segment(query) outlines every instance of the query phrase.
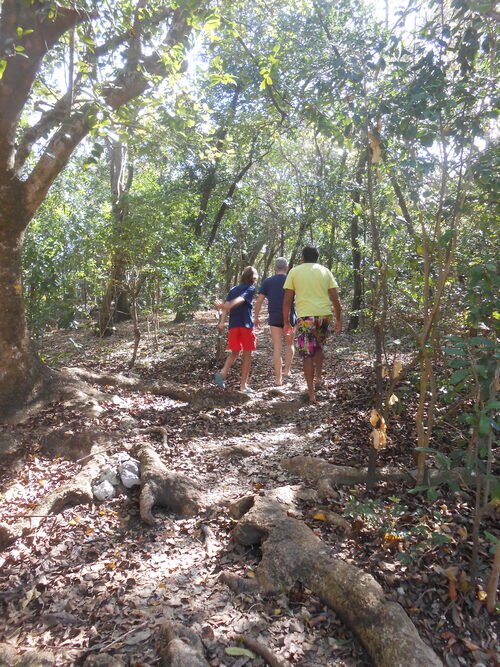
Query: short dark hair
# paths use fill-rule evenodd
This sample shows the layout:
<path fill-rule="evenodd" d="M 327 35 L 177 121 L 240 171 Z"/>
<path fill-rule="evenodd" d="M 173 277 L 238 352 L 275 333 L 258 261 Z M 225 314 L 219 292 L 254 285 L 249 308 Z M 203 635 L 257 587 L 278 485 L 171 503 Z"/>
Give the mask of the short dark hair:
<path fill-rule="evenodd" d="M 304 262 L 309 263 L 316 263 L 319 257 L 319 252 L 316 247 L 312 246 L 305 246 L 302 251 L 302 255 Z"/>
<path fill-rule="evenodd" d="M 241 283 L 249 285 L 253 285 L 257 281 L 258 273 L 254 266 L 248 266 L 242 271 L 241 278 Z"/>

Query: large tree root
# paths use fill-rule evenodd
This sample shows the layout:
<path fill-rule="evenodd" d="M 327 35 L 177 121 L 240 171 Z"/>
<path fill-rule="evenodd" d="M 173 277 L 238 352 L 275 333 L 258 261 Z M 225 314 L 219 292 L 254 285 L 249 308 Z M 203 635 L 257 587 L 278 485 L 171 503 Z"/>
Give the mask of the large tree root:
<path fill-rule="evenodd" d="M 303 457 L 299 456 L 288 459 L 281 460 L 282 467 L 292 474 L 301 476 L 302 478 L 319 482 L 323 482 L 324 491 L 329 486 L 341 484 L 345 484 L 349 485 L 363 483 L 367 481 L 367 468 L 360 469 L 347 466 L 337 466 L 315 457 Z M 376 472 L 376 479 L 387 481 L 404 481 L 409 483 L 413 483 L 414 479 L 408 472 L 397 469 L 398 468 L 378 468 Z"/>
<path fill-rule="evenodd" d="M 367 468 L 360 469 L 347 466 L 337 466 L 315 457 L 302 457 L 298 456 L 290 459 L 283 459 L 281 463 L 282 467 L 292 474 L 300 476 L 305 479 L 318 482 L 318 490 L 321 495 L 328 496 L 335 485 L 350 485 L 363 483 L 367 482 Z M 475 486 L 477 478 L 464 468 L 457 467 L 448 471 L 428 470 L 428 481 L 431 486 L 438 486 L 452 482 L 461 486 Z M 416 480 L 416 472 L 402 470 L 392 467 L 376 468 L 376 480 L 383 481 L 402 481 L 413 486 Z M 484 476 L 480 476 L 480 481 L 484 482 Z"/>
<path fill-rule="evenodd" d="M 139 459 L 141 466 L 140 516 L 143 521 L 151 525 L 155 523 L 151 510 L 155 506 L 162 506 L 184 517 L 192 516 L 197 513 L 200 505 L 200 496 L 201 486 L 196 482 L 183 475 L 169 472 L 154 449 L 148 445 L 141 443 L 133 448 L 134 455 Z"/>
<path fill-rule="evenodd" d="M 289 591 L 297 580 L 318 595 L 324 602 L 338 613 L 344 621 L 355 633 L 378 667 L 434 667 L 442 664 L 433 651 L 420 638 L 412 622 L 399 604 L 386 600 L 381 587 L 372 576 L 341 560 L 330 557 L 327 552 L 327 547 L 303 522 L 287 515 L 287 505 L 269 498 L 256 496 L 232 507 L 233 515 L 253 505 L 241 518 L 234 531 L 233 537 L 243 545 L 261 544 L 262 559 L 256 570 L 256 579 L 260 593 L 266 594 Z M 240 592 L 245 587 L 236 585 Z"/>
<path fill-rule="evenodd" d="M 212 388 L 196 388 L 171 382 L 158 383 L 145 381 L 138 378 L 132 378 L 118 374 L 102 374 L 76 367 L 65 369 L 70 373 L 90 383 L 101 385 L 107 385 L 116 386 L 142 392 L 166 396 L 175 400 L 186 402 L 192 407 L 198 409 L 206 409 L 236 404 L 243 404 L 251 400 L 249 396 L 240 392 L 230 390 L 222 391 Z"/>
<path fill-rule="evenodd" d="M 55 458 L 59 457 L 73 461 L 82 461 L 101 452 L 114 446 L 119 436 L 104 432 L 91 430 L 74 432 L 66 428 L 55 429 L 44 435 L 40 440 L 40 446 L 42 455 L 50 458 Z"/>
<path fill-rule="evenodd" d="M 52 667 L 55 663 L 55 658 L 53 654 L 47 651 L 30 651 L 23 654 L 18 654 L 16 650 L 13 646 L 6 644 L 0 644 L 0 667 Z"/>
<path fill-rule="evenodd" d="M 199 637 L 190 629 L 178 623 L 168 621 L 162 625 L 161 630 L 166 642 L 166 646 L 162 652 L 162 664 L 166 667 L 208 667 L 209 663 L 205 660 L 203 645 Z"/>
<path fill-rule="evenodd" d="M 99 408 L 98 403 L 104 399 L 109 400 L 109 395 L 103 394 L 80 380 L 76 374 L 66 369 L 58 371 L 49 368 L 44 364 L 37 362 L 38 373 L 37 380 L 21 409 L 14 405 L 4 414 L 0 414 L 0 423 L 16 424 L 21 423 L 50 403 L 57 402 L 72 406 L 92 416 L 92 410 L 97 411 Z"/>
<path fill-rule="evenodd" d="M 4 549 L 20 538 L 36 530 L 48 516 L 62 512 L 65 508 L 81 504 L 93 502 L 92 481 L 97 475 L 105 460 L 102 455 L 95 455 L 86 463 L 75 477 L 50 493 L 39 502 L 29 515 L 12 524 L 0 523 L 0 550 Z"/>

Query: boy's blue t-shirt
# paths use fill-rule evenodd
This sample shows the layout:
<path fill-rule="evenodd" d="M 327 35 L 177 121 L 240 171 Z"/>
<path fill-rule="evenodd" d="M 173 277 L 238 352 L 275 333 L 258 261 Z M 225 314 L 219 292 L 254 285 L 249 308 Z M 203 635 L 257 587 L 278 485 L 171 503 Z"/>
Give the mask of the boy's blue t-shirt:
<path fill-rule="evenodd" d="M 253 285 L 243 284 L 239 284 L 231 289 L 226 297 L 226 301 L 230 301 L 240 296 L 245 299 L 244 303 L 231 309 L 229 312 L 229 321 L 228 328 L 244 327 L 250 329 L 254 327 L 254 323 L 252 309 L 252 301 L 257 289 Z"/>
<path fill-rule="evenodd" d="M 283 286 L 287 276 L 284 274 L 277 274 L 264 280 L 260 287 L 259 294 L 263 294 L 267 297 L 268 303 L 269 325 L 283 327 L 283 314 L 282 310 L 283 306 L 284 293 Z M 292 303 L 290 314 L 290 324 L 295 325 L 295 311 Z"/>

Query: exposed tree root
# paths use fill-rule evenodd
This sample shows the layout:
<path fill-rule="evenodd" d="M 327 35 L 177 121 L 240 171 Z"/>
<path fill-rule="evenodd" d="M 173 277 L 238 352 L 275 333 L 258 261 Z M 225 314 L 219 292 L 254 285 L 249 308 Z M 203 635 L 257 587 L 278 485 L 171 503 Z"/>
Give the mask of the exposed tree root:
<path fill-rule="evenodd" d="M 7 423 L 16 424 L 24 421 L 52 402 L 62 402 L 85 412 L 90 408 L 94 408 L 104 396 L 108 399 L 110 397 L 102 394 L 90 386 L 85 385 L 75 374 L 66 370 L 56 371 L 49 368 L 43 364 L 39 364 L 39 370 L 37 380 L 30 394 L 23 403 L 22 409 L 13 408 L 4 415 L 0 415 L 0 423 Z"/>
<path fill-rule="evenodd" d="M 203 645 L 199 637 L 190 629 L 178 623 L 168 621 L 162 625 L 161 630 L 166 642 L 166 646 L 162 653 L 162 664 L 166 667 L 208 667 L 209 663 L 205 660 Z"/>
<path fill-rule="evenodd" d="M 101 455 L 95 455 L 87 462 L 76 476 L 44 497 L 28 516 L 24 517 L 12 524 L 0 523 L 0 550 L 4 549 L 20 538 L 36 530 L 48 516 L 62 512 L 65 508 L 81 504 L 93 502 L 92 481 L 97 475 L 105 460 Z"/>
<path fill-rule="evenodd" d="M 42 437 L 40 441 L 41 453 L 45 456 L 53 458 L 58 457 L 73 461 L 81 461 L 92 455 L 99 453 L 115 444 L 116 437 L 108 433 L 92 430 L 80 432 L 74 432 L 64 428 L 59 429 L 54 429 Z M 111 445 L 107 446 L 111 439 Z"/>
<path fill-rule="evenodd" d="M 74 433 L 65 429 L 58 429 L 41 438 L 42 453 L 47 456 L 62 456 L 70 460 L 84 462 L 82 469 L 73 478 L 44 497 L 29 514 L 11 524 L 4 522 L 0 523 L 0 550 L 9 546 L 18 539 L 36 530 L 48 516 L 62 512 L 67 507 L 94 502 L 92 483 L 106 463 L 105 451 L 116 443 L 114 442 L 108 447 L 103 446 L 115 437 L 96 431 L 90 431 Z M 134 448 L 135 455 L 139 458 L 141 466 L 141 481 L 140 514 L 142 520 L 151 525 L 154 521 L 151 511 L 154 506 L 162 506 L 184 517 L 192 516 L 199 510 L 201 485 L 185 476 L 169 472 L 153 448 L 141 443 Z M 161 428 L 152 430 L 158 431 L 166 444 L 166 431 Z"/>
<path fill-rule="evenodd" d="M 321 459 L 313 457 L 303 457 L 299 456 L 289 459 L 285 459 L 281 461 L 282 467 L 292 474 L 299 475 L 305 479 L 323 482 L 323 490 L 327 491 L 329 487 L 340 484 L 357 484 L 366 482 L 367 478 L 367 468 L 360 469 L 347 466 L 339 466 L 333 465 Z M 377 480 L 391 481 L 406 481 L 409 483 L 414 483 L 414 479 L 408 472 L 393 468 L 377 468 L 376 477 Z"/>
<path fill-rule="evenodd" d="M 292 667 L 289 661 L 275 654 L 264 644 L 248 636 L 242 636 L 241 639 L 245 645 L 255 653 L 262 657 L 270 667 Z"/>
<path fill-rule="evenodd" d="M 315 457 L 298 457 L 281 460 L 282 467 L 292 474 L 300 476 L 308 480 L 313 480 L 318 483 L 318 491 L 324 498 L 336 493 L 334 487 L 338 485 L 347 485 L 363 483 L 367 481 L 367 468 L 355 468 L 347 466 L 337 466 Z M 464 468 L 458 467 L 447 471 L 437 470 L 428 470 L 428 483 L 433 486 L 440 486 L 451 482 L 461 486 L 474 486 L 477 478 Z M 376 468 L 376 480 L 383 481 L 403 481 L 413 486 L 416 480 L 415 471 L 406 471 L 391 467 Z M 480 481 L 484 482 L 484 476 L 480 475 Z"/>
<path fill-rule="evenodd" d="M 146 381 L 138 378 L 132 378 L 118 374 L 101 374 L 78 368 L 68 368 L 68 372 L 90 383 L 101 385 L 109 385 L 132 389 L 136 391 L 166 396 L 175 400 L 189 403 L 193 407 L 199 409 L 217 407 L 223 407 L 230 404 L 244 404 L 250 400 L 249 396 L 240 392 L 229 390 L 223 391 L 213 388 L 194 388 L 189 386 L 166 382 L 159 383 Z"/>
<path fill-rule="evenodd" d="M 322 514 L 322 520 L 327 524 L 334 526 L 344 533 L 347 534 L 351 533 L 352 527 L 348 521 L 338 514 L 334 512 L 329 510 L 322 509 L 316 512 Z"/>
<path fill-rule="evenodd" d="M 125 667 L 125 664 L 119 657 L 104 653 L 88 656 L 83 664 L 83 667 Z"/>
<path fill-rule="evenodd" d="M 442 664 L 433 651 L 420 638 L 412 622 L 399 604 L 385 600 L 382 589 L 372 576 L 343 561 L 329 556 L 327 546 L 301 521 L 290 516 L 286 504 L 267 497 L 257 496 L 240 503 L 232 508 L 233 515 L 252 505 L 242 516 L 232 535 L 242 545 L 261 544 L 262 559 L 256 570 L 256 581 L 260 592 L 264 594 L 277 593 L 290 590 L 297 581 L 316 593 L 324 602 L 338 613 L 358 637 L 378 667 L 434 667 Z"/>
<path fill-rule="evenodd" d="M 30 651 L 21 655 L 19 655 L 14 647 L 7 644 L 0 644 L 0 667 L 52 667 L 55 663 L 55 658 L 53 654 L 47 651 Z"/>
<path fill-rule="evenodd" d="M 155 523 L 151 510 L 155 506 L 164 507 L 184 517 L 192 516 L 197 513 L 200 505 L 200 496 L 201 486 L 196 482 L 183 475 L 169 472 L 156 452 L 148 445 L 141 443 L 133 448 L 134 455 L 139 459 L 141 466 L 140 516 L 143 521 L 151 525 Z"/>

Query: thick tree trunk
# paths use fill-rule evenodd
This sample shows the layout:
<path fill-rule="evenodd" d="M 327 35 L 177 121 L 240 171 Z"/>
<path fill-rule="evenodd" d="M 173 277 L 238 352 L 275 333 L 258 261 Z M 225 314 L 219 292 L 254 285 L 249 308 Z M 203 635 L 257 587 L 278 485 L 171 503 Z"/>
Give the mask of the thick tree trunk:
<path fill-rule="evenodd" d="M 18 224 L 23 217 L 23 212 L 10 202 L 16 201 L 18 194 L 15 187 L 11 188 L 12 192 L 3 186 L 0 190 L 0 397 L 0 421 L 14 411 L 17 407 L 26 403 L 39 374 L 41 367 L 31 347 L 26 321 L 22 285 L 21 256 L 24 233 L 24 223 Z"/>

